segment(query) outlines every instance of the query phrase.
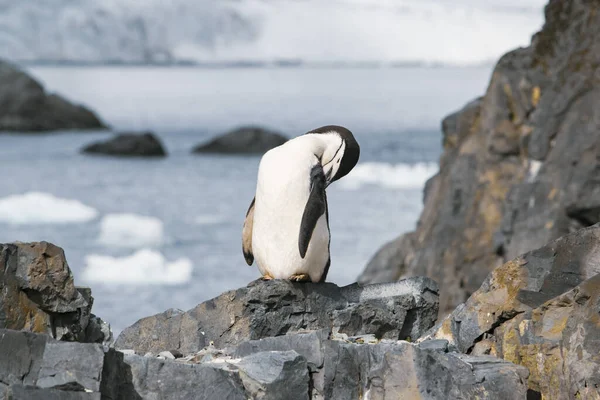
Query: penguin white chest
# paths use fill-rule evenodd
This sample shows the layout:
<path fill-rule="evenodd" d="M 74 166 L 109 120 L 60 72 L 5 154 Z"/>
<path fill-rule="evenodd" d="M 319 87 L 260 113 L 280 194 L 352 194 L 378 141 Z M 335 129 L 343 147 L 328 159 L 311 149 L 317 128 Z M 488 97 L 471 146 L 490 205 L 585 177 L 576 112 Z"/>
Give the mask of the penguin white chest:
<path fill-rule="evenodd" d="M 330 236 L 324 187 L 322 191 L 325 208 L 321 215 L 316 215 L 316 222 L 308 243 L 305 254 L 301 254 L 301 231 L 307 205 L 311 199 L 311 190 L 315 184 L 311 182 L 311 172 L 316 160 L 312 152 L 300 151 L 296 148 L 284 145 L 270 151 L 263 156 L 259 167 L 257 187 L 254 208 L 254 217 L 252 233 L 252 250 L 262 275 L 269 275 L 276 279 L 289 279 L 292 275 L 307 274 L 314 283 L 320 280 L 329 263 L 329 248 Z"/>

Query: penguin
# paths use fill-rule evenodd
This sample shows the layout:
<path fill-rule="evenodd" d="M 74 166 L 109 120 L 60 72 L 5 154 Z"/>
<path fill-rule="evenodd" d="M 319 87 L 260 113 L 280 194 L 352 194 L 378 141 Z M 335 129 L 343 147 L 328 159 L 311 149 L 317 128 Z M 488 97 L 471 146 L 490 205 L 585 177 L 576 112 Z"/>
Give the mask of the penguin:
<path fill-rule="evenodd" d="M 359 161 L 360 148 L 351 131 L 341 126 L 328 125 L 310 131 L 266 152 L 259 163 L 255 197 L 248 208 L 242 230 L 242 251 L 248 266 L 256 260 L 263 280 L 286 279 L 299 282 L 325 282 L 330 266 L 330 232 L 326 188 L 333 182 L 347 175 Z"/>

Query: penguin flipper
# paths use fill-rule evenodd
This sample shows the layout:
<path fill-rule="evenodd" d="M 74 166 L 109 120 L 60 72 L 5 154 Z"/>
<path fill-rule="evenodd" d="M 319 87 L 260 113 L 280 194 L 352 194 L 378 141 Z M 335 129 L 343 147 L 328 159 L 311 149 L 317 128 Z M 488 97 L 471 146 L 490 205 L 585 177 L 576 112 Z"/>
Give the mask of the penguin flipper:
<path fill-rule="evenodd" d="M 311 171 L 311 191 L 306 205 L 303 214 L 300 228 L 298 244 L 301 257 L 304 258 L 306 254 L 314 229 L 320 217 L 326 213 L 327 207 L 325 189 L 325 176 L 322 167 L 318 164 L 313 167 Z"/>
<path fill-rule="evenodd" d="M 252 242 L 253 220 L 254 212 L 255 198 L 253 198 L 247 212 L 242 231 L 242 248 L 244 257 L 248 265 L 252 265 L 254 260 L 254 256 L 252 250 Z"/>

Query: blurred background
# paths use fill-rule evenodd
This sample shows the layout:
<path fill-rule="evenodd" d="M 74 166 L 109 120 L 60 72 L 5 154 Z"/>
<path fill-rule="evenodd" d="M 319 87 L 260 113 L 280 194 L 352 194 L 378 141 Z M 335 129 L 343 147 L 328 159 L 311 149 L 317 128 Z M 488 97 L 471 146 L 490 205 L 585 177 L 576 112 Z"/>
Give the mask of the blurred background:
<path fill-rule="evenodd" d="M 413 228 L 420 213 L 424 182 L 436 172 L 441 148 L 440 119 L 484 93 L 495 61 L 508 50 L 527 44 L 543 22 L 543 0 L 211 0 L 196 1 L 120 0 L 0 0 L 0 59 L 11 62 L 40 82 L 48 90 L 94 111 L 109 130 L 62 130 L 39 133 L 0 131 L 0 169 L 4 178 L 0 190 L 0 242 L 47 240 L 64 248 L 77 284 L 92 286 L 95 313 L 110 322 L 117 333 L 138 319 L 173 307 L 185 310 L 224 291 L 240 287 L 260 276 L 255 266 L 247 267 L 241 253 L 241 225 L 255 189 L 259 155 L 192 154 L 193 147 L 239 126 L 256 125 L 293 137 L 322 125 L 339 124 L 353 131 L 361 146 L 361 160 L 352 173 L 329 188 L 332 265 L 328 280 L 342 286 L 353 282 L 373 254 L 384 243 Z M 154 131 L 169 155 L 163 158 L 91 156 L 80 151 L 90 143 L 110 138 L 115 131 Z"/>

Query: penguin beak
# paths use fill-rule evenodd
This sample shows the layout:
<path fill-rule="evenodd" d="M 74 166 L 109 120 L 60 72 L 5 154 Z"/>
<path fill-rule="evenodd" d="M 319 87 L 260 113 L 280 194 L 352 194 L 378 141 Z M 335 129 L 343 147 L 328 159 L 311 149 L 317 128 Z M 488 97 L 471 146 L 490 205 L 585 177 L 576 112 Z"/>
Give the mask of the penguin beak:
<path fill-rule="evenodd" d="M 326 185 L 329 186 L 332 182 L 332 176 L 333 168 L 330 168 L 326 173 L 325 177 L 326 181 Z"/>

